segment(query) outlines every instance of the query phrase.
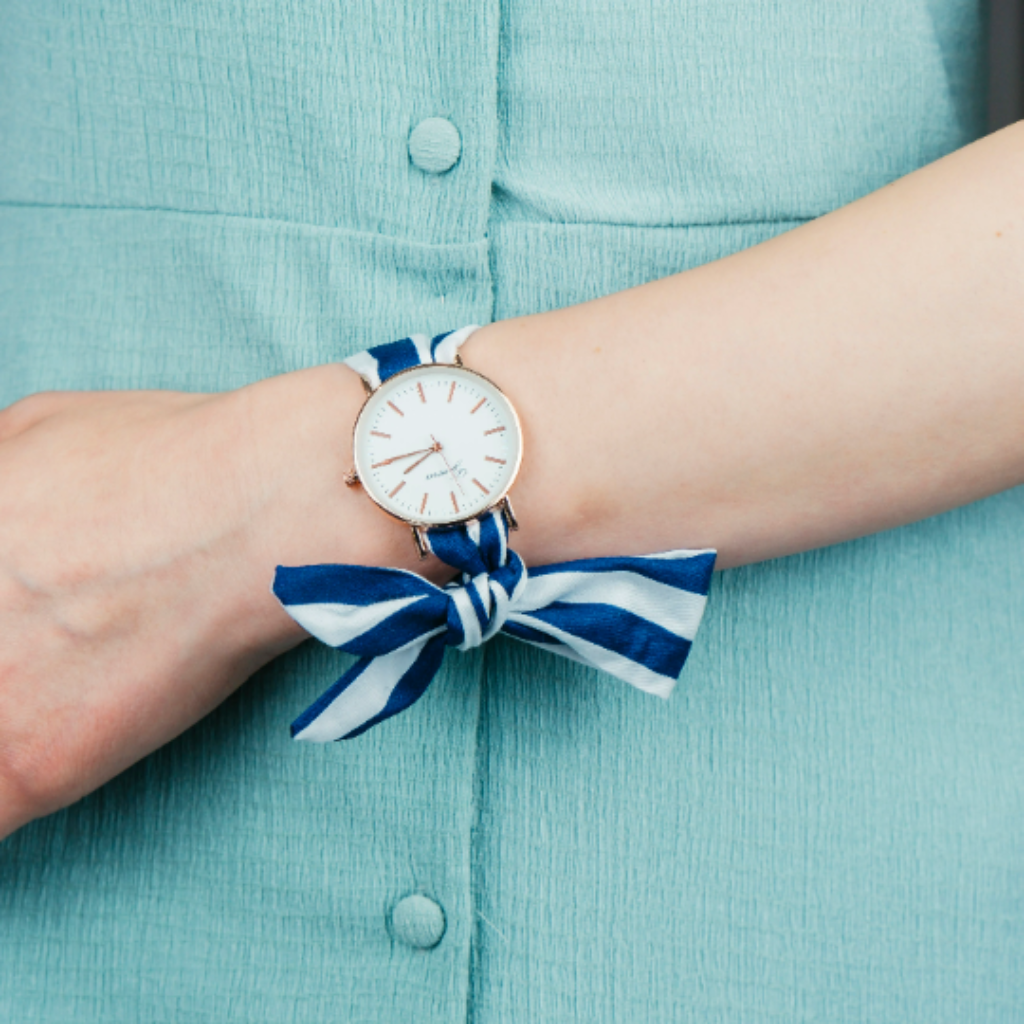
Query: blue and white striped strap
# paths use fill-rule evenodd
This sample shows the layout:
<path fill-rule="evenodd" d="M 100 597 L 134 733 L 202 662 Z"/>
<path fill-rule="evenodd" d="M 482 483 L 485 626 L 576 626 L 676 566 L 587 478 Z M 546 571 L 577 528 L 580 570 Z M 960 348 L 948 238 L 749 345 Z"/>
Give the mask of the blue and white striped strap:
<path fill-rule="evenodd" d="M 414 334 L 400 340 L 383 344 L 358 353 L 344 360 L 344 363 L 365 379 L 373 390 L 385 380 L 396 373 L 411 367 L 431 363 L 454 363 L 459 348 L 481 325 L 471 324 L 455 330 L 443 333 L 431 338 L 425 334 Z"/>
<path fill-rule="evenodd" d="M 319 565 L 277 569 L 272 591 L 297 623 L 328 645 L 359 656 L 359 661 L 291 725 L 293 738 L 318 742 L 352 738 L 415 703 L 439 670 L 446 647 L 474 648 L 499 632 L 609 673 L 646 692 L 667 698 L 676 684 L 704 612 L 716 555 L 714 550 L 678 550 L 648 556 L 587 559 L 528 569 L 508 545 L 507 524 L 495 509 L 480 519 L 457 527 L 429 531 L 426 538 L 436 556 L 462 573 L 459 579 L 441 588 L 405 570 L 347 565 Z"/>

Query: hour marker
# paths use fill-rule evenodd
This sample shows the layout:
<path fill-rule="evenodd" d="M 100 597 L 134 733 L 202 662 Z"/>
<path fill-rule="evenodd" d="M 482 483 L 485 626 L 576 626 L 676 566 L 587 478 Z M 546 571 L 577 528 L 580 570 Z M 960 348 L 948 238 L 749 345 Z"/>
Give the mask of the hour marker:
<path fill-rule="evenodd" d="M 452 399 L 457 382 L 453 381 L 451 385 L 447 401 L 450 403 Z"/>
<path fill-rule="evenodd" d="M 370 431 L 371 435 L 387 439 L 391 439 L 391 435 L 389 434 L 377 431 Z"/>
<path fill-rule="evenodd" d="M 484 432 L 485 436 L 495 433 L 504 431 L 506 429 L 505 426 L 500 426 Z"/>
<path fill-rule="evenodd" d="M 392 402 L 388 401 L 388 405 L 397 413 L 401 416 L 404 416 L 404 414 L 401 409 L 400 409 Z"/>
<path fill-rule="evenodd" d="M 473 478 L 473 483 L 477 485 L 485 494 L 490 494 L 489 490 L 481 483 L 475 478 Z"/>
<path fill-rule="evenodd" d="M 488 461 L 503 465 L 506 464 L 506 460 L 494 457 L 489 456 L 485 456 L 485 460 Z"/>
<path fill-rule="evenodd" d="M 405 485 L 405 481 L 401 481 L 389 494 L 389 497 L 394 497 Z"/>
<path fill-rule="evenodd" d="M 422 500 L 419 510 L 420 514 L 423 513 L 428 501 L 429 495 L 425 493 Z"/>
<path fill-rule="evenodd" d="M 470 413 L 472 414 L 479 410 L 486 402 L 486 398 L 482 398 L 473 408 Z"/>
<path fill-rule="evenodd" d="M 454 492 L 450 492 L 452 503 L 456 512 L 460 510 Z"/>
<path fill-rule="evenodd" d="M 424 390 L 421 382 L 417 382 L 417 388 L 419 392 L 421 400 L 425 405 L 426 402 L 426 398 Z"/>

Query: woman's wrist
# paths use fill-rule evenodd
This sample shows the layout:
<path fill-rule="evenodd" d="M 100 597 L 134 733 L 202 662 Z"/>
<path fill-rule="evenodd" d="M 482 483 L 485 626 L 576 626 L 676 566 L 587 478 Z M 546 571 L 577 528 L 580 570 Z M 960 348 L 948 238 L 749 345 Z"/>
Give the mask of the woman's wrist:
<path fill-rule="evenodd" d="M 246 654 L 279 653 L 302 641 L 307 635 L 281 607 L 269 590 L 276 566 L 333 563 L 391 567 L 412 571 L 440 585 L 452 578 L 455 572 L 434 556 L 420 560 L 409 526 L 383 513 L 359 486 L 346 486 L 345 475 L 352 466 L 352 427 L 367 395 L 357 374 L 340 362 L 275 376 L 221 396 L 224 415 L 240 435 L 250 528 L 245 569 L 236 580 L 248 623 L 240 642 Z M 575 449 L 563 450 L 541 442 L 538 401 L 546 401 L 523 371 L 534 346 L 544 341 L 517 319 L 486 325 L 473 334 L 462 350 L 466 366 L 490 376 L 507 393 L 522 417 L 526 436 L 523 469 L 511 495 L 522 523 L 512 542 L 529 566 L 560 560 L 571 547 L 595 521 L 593 515 L 581 515 L 570 485 L 578 480 L 564 471 L 576 457 Z M 554 499 L 547 493 L 551 479 L 564 476 L 566 485 Z M 550 362 L 557 353 L 548 345 L 543 358 Z"/>

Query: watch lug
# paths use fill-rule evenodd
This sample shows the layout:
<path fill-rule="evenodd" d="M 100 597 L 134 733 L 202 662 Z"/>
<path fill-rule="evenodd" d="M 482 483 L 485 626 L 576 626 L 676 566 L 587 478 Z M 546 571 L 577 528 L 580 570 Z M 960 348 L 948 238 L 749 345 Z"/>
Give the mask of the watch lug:
<path fill-rule="evenodd" d="M 513 531 L 518 530 L 519 526 L 509 498 L 507 495 L 500 504 L 501 510 L 509 529 Z"/>
<path fill-rule="evenodd" d="M 453 364 L 460 367 L 464 366 L 463 360 L 457 351 L 454 356 Z"/>
<path fill-rule="evenodd" d="M 360 380 L 362 384 L 367 396 L 369 396 L 373 393 L 374 389 L 368 380 L 360 374 Z"/>
<path fill-rule="evenodd" d="M 358 474 L 355 468 L 351 468 L 345 475 L 343 479 L 345 484 L 350 487 L 358 485 L 360 481 Z"/>
<path fill-rule="evenodd" d="M 415 525 L 411 527 L 413 539 L 421 560 L 426 559 L 429 553 L 427 545 L 426 539 L 423 533 L 423 528 Z"/>

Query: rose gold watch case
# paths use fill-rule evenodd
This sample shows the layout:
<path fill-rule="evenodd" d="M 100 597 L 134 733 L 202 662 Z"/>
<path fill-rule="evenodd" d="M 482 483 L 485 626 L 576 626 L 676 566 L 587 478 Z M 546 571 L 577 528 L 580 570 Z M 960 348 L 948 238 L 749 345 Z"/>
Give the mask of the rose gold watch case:
<path fill-rule="evenodd" d="M 465 366 L 459 357 L 455 363 L 418 364 L 387 377 L 388 384 L 400 377 L 418 372 L 429 371 L 433 366 L 443 370 L 452 367 L 479 378 L 495 389 L 507 404 L 517 430 L 519 442 L 516 460 L 507 484 L 484 509 L 471 515 L 438 522 L 427 522 L 403 516 L 387 508 L 365 487 L 361 488 L 364 494 L 382 511 L 390 517 L 404 523 L 412 528 L 414 539 L 421 558 L 427 554 L 420 531 L 428 529 L 454 527 L 480 518 L 499 506 L 511 530 L 519 529 L 508 495 L 517 478 L 522 460 L 524 444 L 522 426 L 515 406 L 506 394 L 494 381 L 482 374 Z M 360 424 L 371 399 L 379 389 L 373 389 L 365 378 L 359 376 L 368 392 L 354 422 L 352 433 L 353 468 L 345 476 L 345 482 L 349 487 L 361 482 L 361 473 L 357 454 L 356 437 Z"/>

